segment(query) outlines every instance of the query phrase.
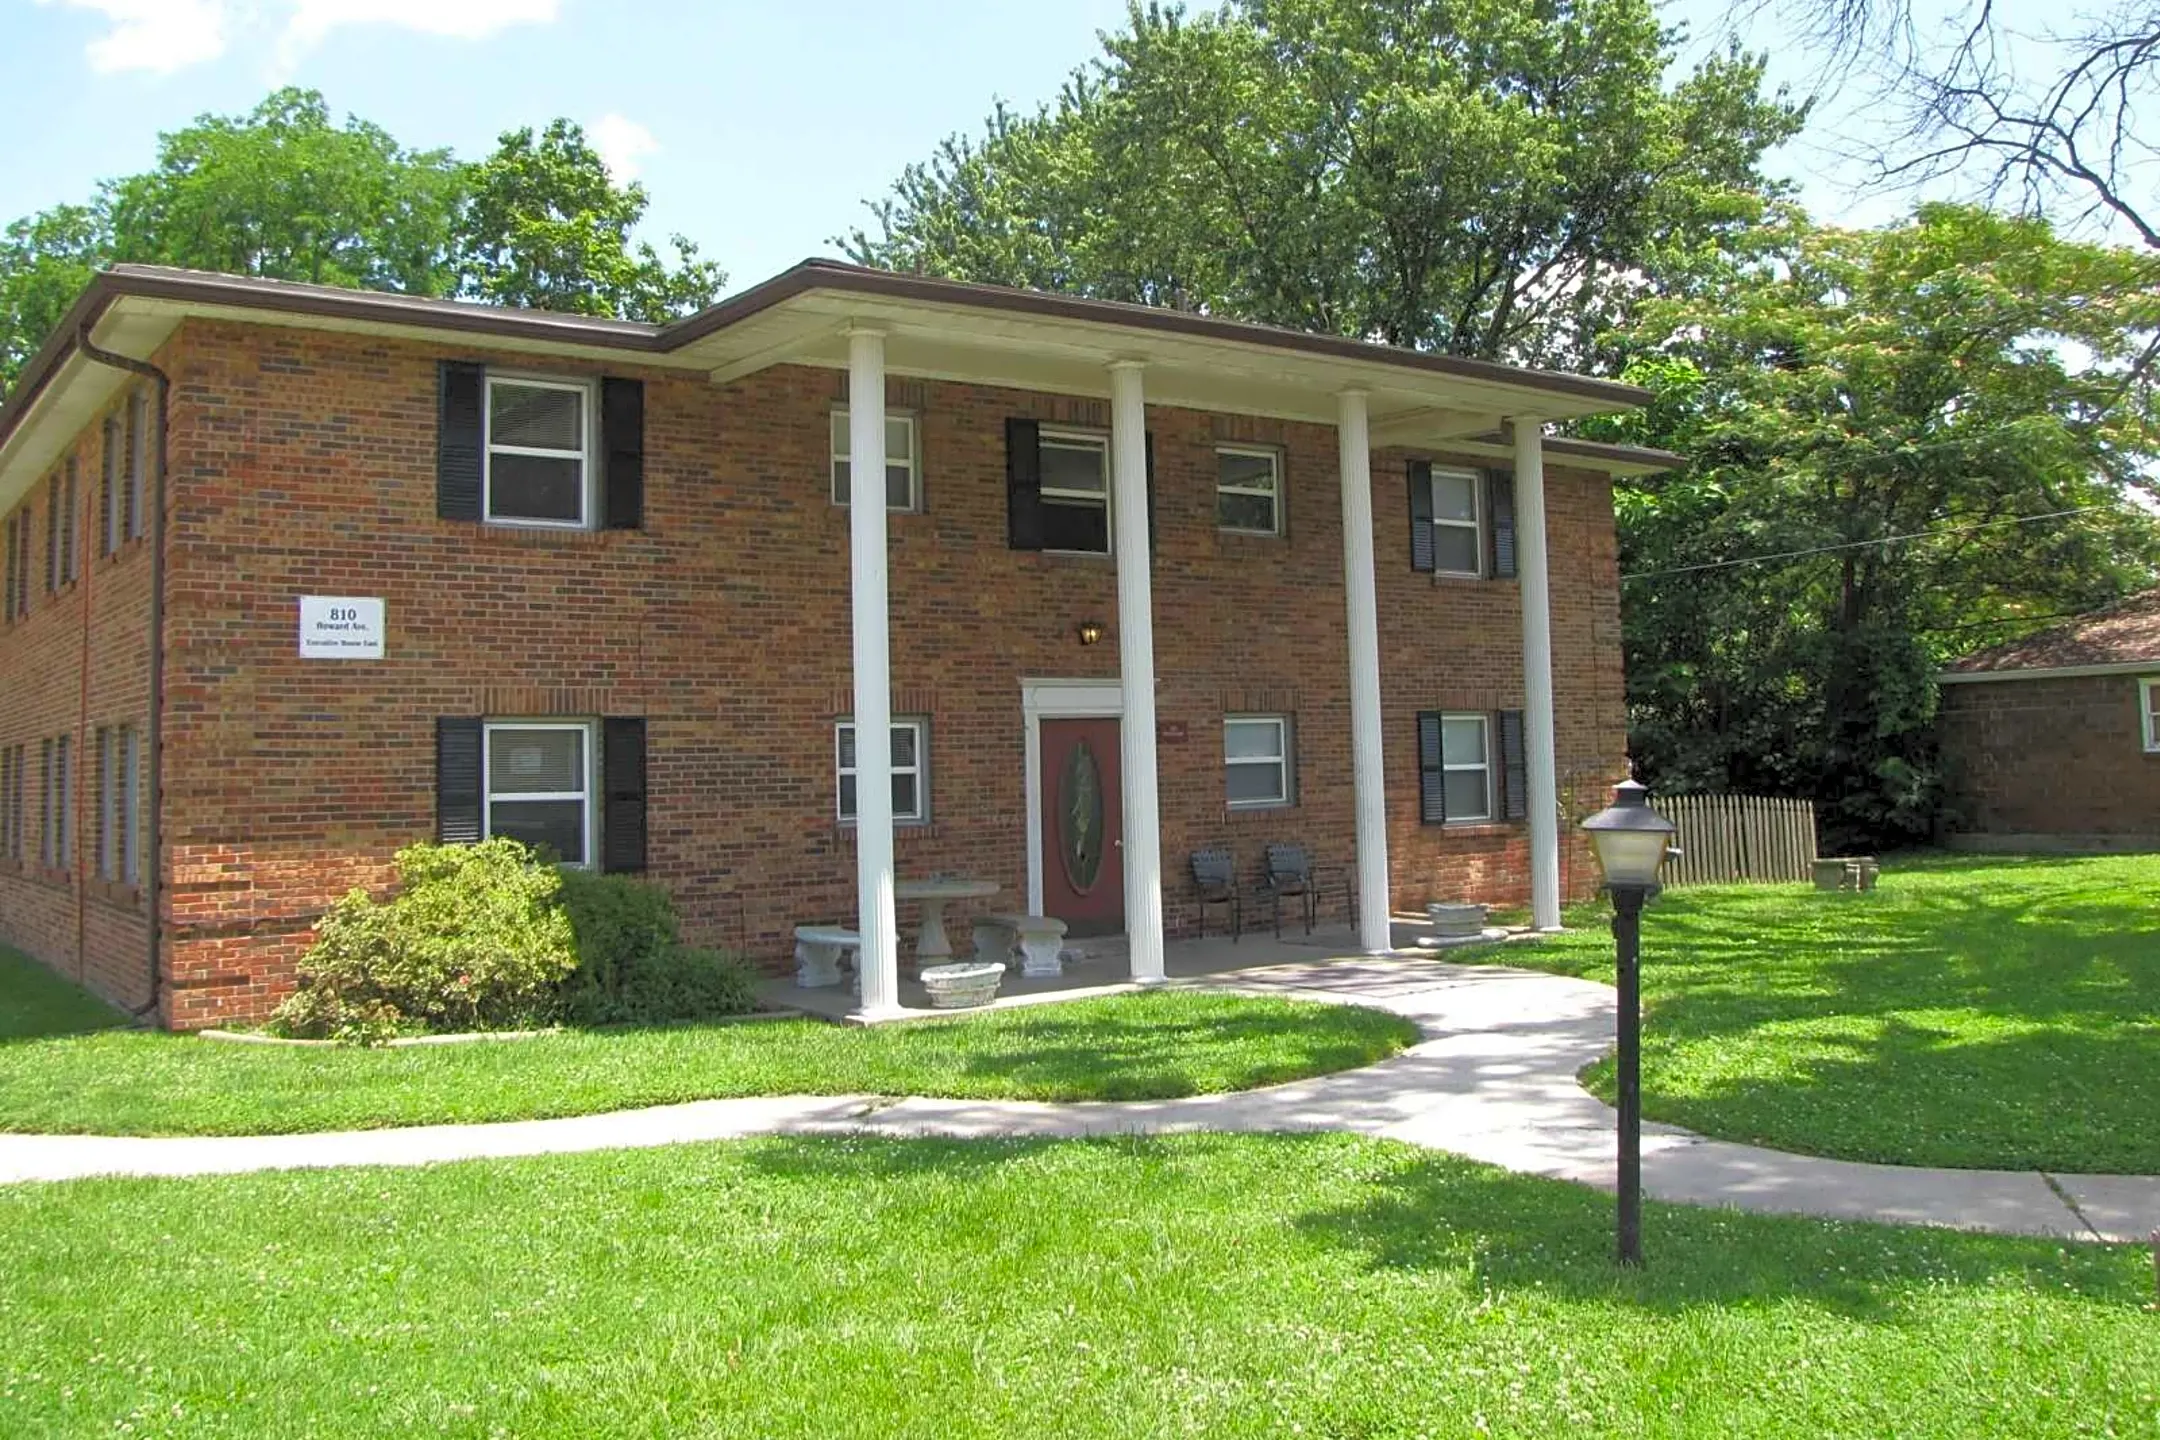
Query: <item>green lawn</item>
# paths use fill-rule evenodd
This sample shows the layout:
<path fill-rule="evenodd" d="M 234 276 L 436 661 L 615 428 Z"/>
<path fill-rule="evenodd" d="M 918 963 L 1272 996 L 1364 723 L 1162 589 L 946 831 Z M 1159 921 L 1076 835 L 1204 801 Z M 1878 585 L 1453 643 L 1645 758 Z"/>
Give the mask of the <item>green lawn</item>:
<path fill-rule="evenodd" d="M 111 1027 L 118 1018 L 18 954 L 0 949 L 0 1131 L 130 1134 L 249 1134 L 561 1116 L 705 1098 L 751 1095 L 865 1093 L 1054 1100 L 1159 1098 L 1244 1089 L 1372 1063 L 1416 1041 L 1415 1027 L 1393 1015 L 1347 1006 L 1180 991 L 1141 993 L 866 1030 L 804 1020 L 559 1034 L 521 1041 L 368 1050 L 244 1045 Z"/>
<path fill-rule="evenodd" d="M 1898 1163 L 2094 1172 L 2160 1173 L 2160 856 L 2029 860 L 1932 856 L 1890 861 L 1874 895 L 1823 893 L 1800 887 L 1723 887 L 1667 892 L 1644 915 L 1644 1113 L 1720 1137 L 1811 1153 Z M 1602 919 L 1585 912 L 1570 935 L 1504 952 L 1509 963 L 1611 980 L 1612 941 Z M 1600 1095 L 1613 1097 L 1609 1061 L 1586 1077 Z"/>
<path fill-rule="evenodd" d="M 871 1437 L 1414 1436 L 2150 1436 L 2160 1424 L 2160 1339 L 2149 1257 L 2138 1251 L 1650 1207 L 1647 1270 L 1620 1274 L 1609 1260 L 1611 1202 L 1588 1191 L 1350 1136 L 1202 1137 L 1077 1142 L 763 1141 L 391 1171 L 355 1170 L 178 1181 L 101 1181 L 0 1190 L 0 1435 L 43 1436 Z"/>

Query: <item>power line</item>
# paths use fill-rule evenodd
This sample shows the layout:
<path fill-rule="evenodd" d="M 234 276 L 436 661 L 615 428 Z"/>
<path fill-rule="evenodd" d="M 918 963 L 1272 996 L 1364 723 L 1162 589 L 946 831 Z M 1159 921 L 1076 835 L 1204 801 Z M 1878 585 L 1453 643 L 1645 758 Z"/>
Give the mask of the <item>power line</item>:
<path fill-rule="evenodd" d="M 1872 547 L 1917 539 L 1936 538 L 1982 530 L 2074 516 L 2116 508 L 2105 503 L 1934 530 L 1925 530 L 1864 540 L 1808 548 L 1627 574 L 1620 578 L 1624 581 L 1665 577 Z"/>

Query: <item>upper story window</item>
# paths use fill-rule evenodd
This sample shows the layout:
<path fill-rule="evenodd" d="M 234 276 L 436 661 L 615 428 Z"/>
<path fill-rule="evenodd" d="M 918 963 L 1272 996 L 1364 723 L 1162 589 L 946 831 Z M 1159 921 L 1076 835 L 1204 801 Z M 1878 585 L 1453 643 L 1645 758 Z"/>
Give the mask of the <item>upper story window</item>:
<path fill-rule="evenodd" d="M 2140 685 L 2144 748 L 2147 753 L 2160 753 L 2160 677 L 2150 677 L 2141 680 Z"/>
<path fill-rule="evenodd" d="M 1287 715 L 1226 716 L 1224 724 L 1227 805 L 1234 809 L 1282 806 L 1290 803 L 1292 791 L 1291 770 L 1290 723 Z"/>
<path fill-rule="evenodd" d="M 585 383 L 491 374 L 486 377 L 485 518 L 495 523 L 587 529 L 591 523 L 591 433 L 592 387 Z"/>
<path fill-rule="evenodd" d="M 1216 448 L 1218 525 L 1222 530 L 1271 536 L 1282 534 L 1281 455 L 1275 450 L 1256 447 L 1225 446 Z"/>
<path fill-rule="evenodd" d="M 1108 442 L 1106 437 L 1075 432 L 1043 430 L 1040 434 L 1042 549 L 1091 554 L 1112 553 Z"/>
<path fill-rule="evenodd" d="M 1484 552 L 1480 477 L 1473 472 L 1434 470 L 1432 480 L 1435 574 L 1476 577 L 1482 575 L 1482 559 Z"/>
<path fill-rule="evenodd" d="M 921 508 L 915 419 L 911 414 L 886 412 L 886 489 L 888 510 L 913 511 Z M 847 506 L 850 502 L 852 480 L 850 459 L 851 439 L 849 411 L 844 407 L 834 410 L 831 417 L 831 463 L 833 504 Z"/>

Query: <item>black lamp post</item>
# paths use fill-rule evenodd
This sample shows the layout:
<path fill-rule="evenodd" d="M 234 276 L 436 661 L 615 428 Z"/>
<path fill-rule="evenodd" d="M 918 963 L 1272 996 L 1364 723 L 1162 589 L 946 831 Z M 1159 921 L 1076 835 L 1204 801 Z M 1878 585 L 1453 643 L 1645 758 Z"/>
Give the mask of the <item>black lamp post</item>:
<path fill-rule="evenodd" d="M 1677 826 L 1648 806 L 1648 789 L 1630 778 L 1615 787 L 1615 803 L 1582 822 L 1589 834 L 1615 910 L 1612 925 L 1617 945 L 1619 1138 L 1618 1151 L 1618 1261 L 1625 1265 L 1641 1265 L 1641 1105 L 1639 1059 L 1640 1015 L 1639 954 L 1641 910 L 1657 886 L 1657 876 Z"/>

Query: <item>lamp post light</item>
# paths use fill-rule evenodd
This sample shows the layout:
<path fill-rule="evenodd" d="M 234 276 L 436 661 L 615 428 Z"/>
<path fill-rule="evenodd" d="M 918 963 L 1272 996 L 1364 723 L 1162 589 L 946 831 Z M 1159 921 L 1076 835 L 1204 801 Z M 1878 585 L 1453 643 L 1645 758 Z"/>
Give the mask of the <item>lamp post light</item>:
<path fill-rule="evenodd" d="M 1619 1135 L 1618 1140 L 1618 1260 L 1622 1265 L 1641 1266 L 1641 1105 L 1639 1059 L 1640 1017 L 1639 951 L 1641 910 L 1657 886 L 1657 877 L 1677 827 L 1649 806 L 1647 788 L 1630 778 L 1615 787 L 1615 804 L 1586 819 L 1581 827 L 1589 834 L 1614 907 L 1612 926 L 1617 946 Z"/>

